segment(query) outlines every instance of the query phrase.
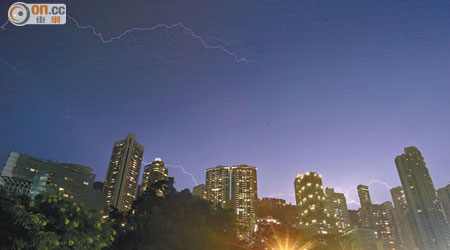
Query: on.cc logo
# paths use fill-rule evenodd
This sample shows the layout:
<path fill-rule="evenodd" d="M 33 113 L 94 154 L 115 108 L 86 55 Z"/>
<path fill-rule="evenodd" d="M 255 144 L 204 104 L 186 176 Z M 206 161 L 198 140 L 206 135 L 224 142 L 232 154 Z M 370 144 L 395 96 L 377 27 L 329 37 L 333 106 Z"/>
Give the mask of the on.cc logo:
<path fill-rule="evenodd" d="M 29 8 L 23 3 L 19 2 L 18 3 L 14 3 L 9 9 L 8 13 L 9 21 L 14 24 L 18 26 L 22 26 L 26 24 L 26 23 L 30 17 L 30 12 Z"/>

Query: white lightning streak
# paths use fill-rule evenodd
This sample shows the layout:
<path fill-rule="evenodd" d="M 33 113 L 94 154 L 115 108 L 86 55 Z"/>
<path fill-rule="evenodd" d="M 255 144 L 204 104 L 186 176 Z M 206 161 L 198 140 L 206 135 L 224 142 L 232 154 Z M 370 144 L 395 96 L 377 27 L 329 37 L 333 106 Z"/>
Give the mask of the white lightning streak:
<path fill-rule="evenodd" d="M 369 186 L 375 183 L 377 183 L 383 185 L 390 190 L 390 189 L 394 188 L 385 182 L 377 180 L 372 180 L 374 181 L 369 182 L 368 186 L 369 184 Z"/>
<path fill-rule="evenodd" d="M 176 168 L 180 168 L 184 174 L 189 175 L 192 179 L 196 186 L 197 184 L 198 186 L 198 183 L 195 178 L 195 176 L 191 173 L 187 172 L 183 166 L 179 166 L 175 165 L 165 164 L 165 166 Z"/>
<path fill-rule="evenodd" d="M 357 188 L 357 186 L 353 186 L 345 190 L 344 194 L 347 200 L 347 203 L 350 203 L 360 205 L 360 203 L 356 201 L 351 198 L 349 193 L 354 189 L 356 190 Z M 366 185 L 369 186 L 376 183 L 376 184 L 380 184 L 384 186 L 389 190 L 394 188 L 385 182 L 378 180 L 377 181 L 376 179 L 371 181 Z"/>
<path fill-rule="evenodd" d="M 180 168 L 184 174 L 185 174 L 191 177 L 193 181 L 196 184 L 194 185 L 198 185 L 198 184 L 197 180 L 196 180 L 194 175 L 191 173 L 187 172 L 183 166 L 167 164 L 165 164 L 165 166 L 175 168 Z M 146 165 L 151 164 L 144 161 L 141 162 Z"/>
<path fill-rule="evenodd" d="M 161 28 L 168 29 L 172 29 L 177 27 L 181 27 L 184 30 L 189 32 L 191 36 L 200 41 L 204 48 L 211 49 L 219 49 L 226 53 L 234 58 L 236 63 L 245 62 L 249 62 L 250 60 L 244 57 L 239 57 L 236 53 L 229 50 L 221 45 L 210 45 L 206 43 L 206 39 L 199 35 L 195 33 L 192 28 L 188 27 L 181 22 L 169 25 L 167 24 L 157 24 L 151 27 L 133 27 L 123 32 L 116 36 L 106 39 L 102 33 L 97 31 L 92 25 L 81 25 L 76 19 L 71 16 L 67 15 L 67 18 L 75 23 L 78 28 L 86 30 L 91 30 L 93 34 L 99 38 L 102 43 L 111 43 L 114 41 L 119 40 L 126 35 L 135 31 L 153 31 Z"/>
<path fill-rule="evenodd" d="M 358 202 L 352 199 L 347 197 L 346 200 L 347 198 L 347 204 L 354 204 L 359 206 L 362 205 Z"/>
<path fill-rule="evenodd" d="M 2 58 L 0 56 L 0 61 L 1 61 L 7 66 L 17 73 L 17 74 L 22 77 L 25 75 L 16 69 L 18 68 L 16 68 L 12 65 Z"/>
<path fill-rule="evenodd" d="M 236 40 L 234 40 L 230 42 L 224 40 L 219 38 L 213 37 L 206 37 L 208 38 L 206 39 L 219 41 L 230 46 L 233 46 L 235 44 L 239 45 L 242 49 L 247 51 L 248 52 L 253 54 L 253 55 L 257 54 L 255 52 L 245 47 L 244 44 Z"/>
<path fill-rule="evenodd" d="M 9 20 L 7 20 L 1 27 L 1 29 L 6 30 L 6 28 L 5 28 L 9 22 Z"/>

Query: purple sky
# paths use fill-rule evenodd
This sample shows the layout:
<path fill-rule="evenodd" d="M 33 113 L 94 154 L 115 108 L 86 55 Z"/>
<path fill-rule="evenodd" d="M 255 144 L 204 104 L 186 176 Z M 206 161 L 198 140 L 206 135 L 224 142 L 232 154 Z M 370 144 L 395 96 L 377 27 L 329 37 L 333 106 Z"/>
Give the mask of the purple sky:
<path fill-rule="evenodd" d="M 70 19 L 65 26 L 35 26 L 15 27 L 10 24 L 0 31 L 0 116 L 0 161 L 6 159 L 8 151 L 12 149 L 43 158 L 78 163 L 94 167 L 98 180 L 104 180 L 113 142 L 133 132 L 145 147 L 144 160 L 150 163 L 154 157 L 161 157 L 167 164 L 184 166 L 201 184 L 205 178 L 204 169 L 219 165 L 247 164 L 258 167 L 258 182 L 259 196 L 294 193 L 293 182 L 296 174 L 314 171 L 322 174 L 325 186 L 344 190 L 376 180 L 395 186 L 401 184 L 393 160 L 407 146 L 417 146 L 422 152 L 436 187 L 449 184 L 450 141 L 450 1 L 289 1 L 279 2 L 247 1 L 150 1 L 136 0 L 128 3 L 103 1 L 67 1 L 68 13 L 82 25 L 92 25 L 108 40 L 133 27 L 151 27 L 159 23 L 170 24 L 181 22 L 203 37 L 206 46 L 181 28 L 134 31 L 111 43 L 105 44 L 90 30 L 81 29 Z M 169 174 L 175 176 L 177 189 L 191 188 L 194 184 L 192 179 L 178 168 L 169 168 Z M 384 184 L 375 183 L 370 186 L 374 202 L 382 202 L 391 198 Z M 7 20 L 7 10 L 12 1 L 1 1 L 0 10 L 1 25 Z M 351 189 L 348 197 L 357 200 L 356 191 Z M 236 58 L 248 58 L 243 62 L 236 62 Z M 293 202 L 293 197 L 279 196 Z M 219 45 L 223 48 L 209 48 Z"/>

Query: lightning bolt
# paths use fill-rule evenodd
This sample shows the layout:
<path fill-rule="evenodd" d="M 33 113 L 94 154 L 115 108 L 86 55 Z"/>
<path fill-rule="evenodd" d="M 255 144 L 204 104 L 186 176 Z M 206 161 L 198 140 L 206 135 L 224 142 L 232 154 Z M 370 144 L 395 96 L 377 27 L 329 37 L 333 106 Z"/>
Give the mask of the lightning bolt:
<path fill-rule="evenodd" d="M 219 38 L 213 37 L 209 37 L 206 39 L 219 41 L 229 46 L 231 46 L 235 45 L 235 44 L 239 46 L 244 50 L 254 55 L 256 54 L 255 52 L 245 47 L 244 44 L 236 40 L 234 40 L 230 42 L 224 40 Z"/>
<path fill-rule="evenodd" d="M 348 188 L 343 192 L 346 198 L 347 202 L 348 203 L 355 204 L 360 206 L 360 203 L 354 200 L 350 197 L 350 191 L 355 190 L 357 190 L 357 186 L 353 186 Z M 369 186 L 370 186 L 374 184 L 379 184 L 386 187 L 389 190 L 394 188 L 387 183 L 376 179 L 371 181 L 366 185 Z M 337 188 L 336 190 L 342 190 L 341 188 Z"/>
<path fill-rule="evenodd" d="M 7 66 L 17 73 L 17 74 L 22 77 L 25 75 L 22 73 L 15 67 L 2 58 L 0 56 L 0 61 L 1 61 Z"/>
<path fill-rule="evenodd" d="M 6 30 L 6 28 L 5 28 L 9 22 L 9 20 L 7 20 L 1 27 L 1 29 Z"/>
<path fill-rule="evenodd" d="M 369 184 L 369 186 L 375 183 L 377 183 L 383 185 L 388 189 L 390 189 L 394 188 L 385 182 L 377 180 L 371 180 L 373 181 L 369 182 L 368 186 Z"/>
<path fill-rule="evenodd" d="M 244 62 L 248 62 L 252 60 L 243 57 L 238 56 L 237 53 L 231 51 L 221 45 L 210 45 L 206 42 L 207 38 L 205 38 L 195 33 L 192 28 L 189 27 L 180 22 L 171 25 L 165 24 L 157 24 L 153 26 L 149 27 L 133 27 L 129 29 L 124 31 L 118 35 L 110 38 L 105 38 L 103 34 L 97 31 L 94 26 L 90 25 L 82 25 L 73 17 L 67 14 L 67 18 L 75 23 L 76 26 L 80 29 L 86 30 L 90 30 L 93 34 L 99 38 L 102 43 L 111 43 L 117 40 L 121 39 L 128 34 L 137 31 L 152 31 L 163 28 L 167 30 L 179 27 L 188 32 L 194 38 L 198 40 L 202 44 L 204 48 L 211 49 L 218 49 L 229 55 L 233 57 L 236 63 Z"/>
<path fill-rule="evenodd" d="M 181 169 L 183 173 L 191 177 L 195 185 L 198 185 L 198 183 L 193 174 L 189 172 L 187 172 L 183 166 L 177 165 L 165 164 L 165 166 L 173 168 L 177 168 Z M 146 165 L 151 164 L 144 161 L 141 162 Z"/>
<path fill-rule="evenodd" d="M 167 24 L 157 24 L 151 27 L 133 27 L 129 29 L 124 31 L 118 35 L 112 37 L 108 39 L 104 37 L 102 33 L 97 31 L 94 26 L 90 25 L 81 25 L 80 22 L 73 17 L 67 14 L 67 18 L 75 23 L 76 26 L 80 29 L 86 30 L 90 30 L 93 34 L 99 38 L 102 43 L 111 43 L 114 41 L 122 39 L 126 35 L 131 33 L 135 31 L 153 31 L 158 29 L 163 28 L 167 30 L 179 27 L 188 32 L 194 38 L 198 40 L 202 44 L 204 48 L 211 49 L 218 49 L 229 55 L 233 57 L 236 63 L 254 61 L 244 57 L 240 57 L 237 53 L 230 50 L 221 45 L 211 45 L 206 42 L 208 40 L 216 40 L 228 45 L 236 44 L 243 45 L 237 41 L 228 42 L 218 38 L 214 38 L 204 37 L 195 33 L 192 28 L 189 27 L 182 23 L 181 22 L 169 25 Z M 7 20 L 1 27 L 4 31 L 10 20 Z M 251 50 L 246 49 L 247 51 Z"/>
<path fill-rule="evenodd" d="M 193 181 L 196 184 L 194 185 L 198 185 L 198 182 L 196 181 L 195 176 L 191 173 L 187 172 L 183 166 L 174 165 L 166 164 L 166 166 L 174 168 L 180 168 L 184 174 L 185 174 L 191 177 Z"/>
<path fill-rule="evenodd" d="M 358 202 L 350 198 L 346 197 L 347 203 L 348 204 L 354 204 L 360 206 L 362 205 Z"/>

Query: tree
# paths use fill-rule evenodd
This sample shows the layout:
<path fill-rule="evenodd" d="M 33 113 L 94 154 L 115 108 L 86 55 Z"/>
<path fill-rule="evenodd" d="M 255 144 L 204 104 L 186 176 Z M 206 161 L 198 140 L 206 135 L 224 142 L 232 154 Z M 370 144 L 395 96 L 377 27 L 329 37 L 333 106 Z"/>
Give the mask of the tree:
<path fill-rule="evenodd" d="M 0 226 L 1 230 L 0 239 L 0 249 L 100 249 L 110 245 L 114 239 L 114 232 L 109 222 L 102 218 L 103 211 L 86 209 L 83 205 L 72 201 L 67 198 L 62 197 L 62 194 L 50 196 L 41 194 L 37 196 L 32 200 L 27 196 L 8 192 L 0 188 Z"/>
<path fill-rule="evenodd" d="M 235 244 L 235 228 L 234 219 L 231 211 L 213 209 L 208 201 L 192 196 L 188 189 L 177 193 L 174 189 L 167 189 L 163 196 L 158 196 L 155 191 L 159 189 L 164 183 L 160 182 L 155 184 L 140 198 L 134 202 L 132 209 L 128 214 L 126 218 L 126 226 L 127 230 L 119 234 L 111 249 L 141 249 L 145 250 L 186 249 L 232 249 L 232 245 Z"/>

